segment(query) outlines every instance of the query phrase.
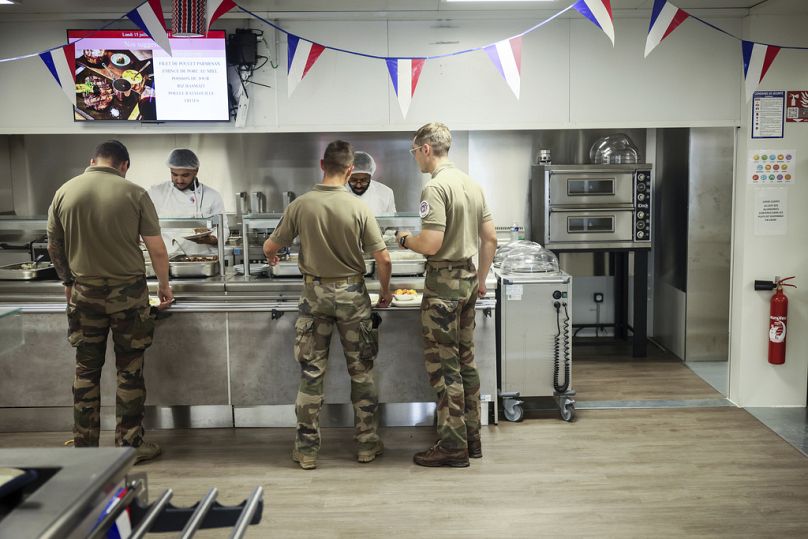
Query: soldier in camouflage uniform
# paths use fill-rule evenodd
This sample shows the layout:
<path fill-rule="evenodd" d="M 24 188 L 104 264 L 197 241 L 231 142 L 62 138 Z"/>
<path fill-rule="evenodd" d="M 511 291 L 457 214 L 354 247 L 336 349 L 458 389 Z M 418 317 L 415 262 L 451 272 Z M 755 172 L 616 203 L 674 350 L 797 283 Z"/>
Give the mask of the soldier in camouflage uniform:
<path fill-rule="evenodd" d="M 422 191 L 420 210 L 422 229 L 418 235 L 400 231 L 397 236 L 402 247 L 427 255 L 427 267 L 421 313 L 426 368 L 430 383 L 437 393 L 437 427 L 439 439 L 434 446 L 413 456 L 417 465 L 465 467 L 469 465 L 469 457 L 481 458 L 480 380 L 474 359 L 475 308 L 477 297 L 483 297 L 487 292 L 485 282 L 496 248 L 496 236 L 491 214 L 487 207 L 481 187 L 447 160 L 452 136 L 444 124 L 432 123 L 421 127 L 415 135 L 411 150 L 422 172 L 431 174 L 431 178 Z M 479 270 L 475 268 L 473 260 L 479 246 Z"/>
<path fill-rule="evenodd" d="M 144 352 L 152 342 L 154 323 L 150 310 L 144 260 L 138 241 L 141 236 L 148 249 L 159 281 L 160 308 L 167 308 L 174 299 L 168 281 L 168 258 L 155 209 L 145 190 L 124 179 L 129 167 L 129 155 L 124 145 L 116 141 L 108 141 L 98 146 L 85 173 L 66 182 L 56 193 L 49 210 L 48 229 L 48 251 L 64 285 L 68 308 L 68 340 L 76 349 L 76 372 L 73 385 L 74 405 L 74 446 L 79 447 L 98 447 L 100 431 L 100 379 L 105 356 L 108 333 L 112 331 L 117 372 L 116 418 L 115 445 L 135 447 L 136 463 L 156 457 L 161 452 L 157 444 L 144 441 L 142 424 L 146 394 L 143 372 Z"/>
<path fill-rule="evenodd" d="M 353 169 L 353 152 L 348 142 L 336 141 L 328 145 L 321 166 L 324 172 L 323 182 L 290 204 L 279 225 L 264 245 L 264 252 L 270 265 L 278 264 L 277 251 L 300 237 L 299 265 L 304 277 L 304 286 L 299 303 L 294 354 L 301 367 L 301 378 L 296 400 L 297 434 L 291 458 L 304 469 L 315 469 L 320 447 L 319 415 L 323 402 L 323 387 L 332 335 L 335 325 L 339 333 L 350 377 L 358 462 L 369 463 L 384 451 L 378 432 L 378 393 L 371 368 L 378 351 L 378 330 L 371 319 L 371 305 L 363 276 L 365 269 L 362 251 L 374 255 L 380 286 L 379 306 L 388 306 L 392 298 L 389 289 L 391 262 L 378 226 L 368 207 L 344 189 Z"/>

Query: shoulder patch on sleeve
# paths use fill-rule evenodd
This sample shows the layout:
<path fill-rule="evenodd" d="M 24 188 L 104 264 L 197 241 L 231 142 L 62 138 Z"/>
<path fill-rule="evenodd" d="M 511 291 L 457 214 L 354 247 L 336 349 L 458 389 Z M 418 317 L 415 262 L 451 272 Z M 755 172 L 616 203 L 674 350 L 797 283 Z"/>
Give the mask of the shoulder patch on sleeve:
<path fill-rule="evenodd" d="M 428 202 L 424 200 L 425 201 L 421 201 L 419 209 L 419 214 L 421 218 L 422 218 L 426 217 L 429 213 L 431 208 Z"/>

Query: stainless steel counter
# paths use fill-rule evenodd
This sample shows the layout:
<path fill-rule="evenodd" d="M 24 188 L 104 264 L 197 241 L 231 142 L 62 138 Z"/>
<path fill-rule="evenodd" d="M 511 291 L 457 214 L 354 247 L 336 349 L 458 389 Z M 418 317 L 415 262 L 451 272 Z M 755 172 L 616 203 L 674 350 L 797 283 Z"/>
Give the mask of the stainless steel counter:
<path fill-rule="evenodd" d="M 146 353 L 147 427 L 294 426 L 293 404 L 299 377 L 299 366 L 293 356 L 295 314 L 303 280 L 230 276 L 171 281 L 178 302 L 167 311 L 168 317 L 157 322 L 154 344 Z M 0 430 L 69 430 L 73 415 L 69 383 L 73 376 L 74 351 L 67 342 L 63 286 L 58 282 L 39 282 L 23 283 L 0 282 L 0 307 L 16 307 L 22 310 L 25 343 L 6 357 L 4 376 L 0 378 Z M 387 424 L 430 424 L 435 398 L 423 368 L 419 304 L 381 309 L 380 350 L 375 369 Z M 495 332 L 493 315 L 495 280 L 489 282 L 489 297 L 478 302 L 476 344 L 485 403 L 496 402 Z M 351 424 L 349 381 L 338 337 L 333 339 L 326 382 L 326 401 L 340 410 L 324 413 L 323 425 Z M 115 369 L 108 366 L 102 374 L 102 428 L 114 427 Z M 391 288 L 423 289 L 423 277 L 393 278 Z M 371 279 L 367 281 L 369 291 L 379 291 L 379 282 Z M 111 341 L 107 353 L 107 362 L 114 365 Z M 153 294 L 158 290 L 156 281 L 148 282 Z M 54 391 L 54 381 L 63 386 L 69 389 Z"/>

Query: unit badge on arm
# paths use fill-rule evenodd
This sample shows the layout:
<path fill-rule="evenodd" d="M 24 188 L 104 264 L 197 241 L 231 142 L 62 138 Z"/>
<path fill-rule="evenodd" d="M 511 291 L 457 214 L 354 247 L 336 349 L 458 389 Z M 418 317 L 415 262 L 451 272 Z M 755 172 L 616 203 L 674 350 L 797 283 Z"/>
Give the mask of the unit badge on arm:
<path fill-rule="evenodd" d="M 421 201 L 419 210 L 419 214 L 421 218 L 422 218 L 426 217 L 429 213 L 431 208 L 430 207 L 429 203 L 426 201 Z"/>

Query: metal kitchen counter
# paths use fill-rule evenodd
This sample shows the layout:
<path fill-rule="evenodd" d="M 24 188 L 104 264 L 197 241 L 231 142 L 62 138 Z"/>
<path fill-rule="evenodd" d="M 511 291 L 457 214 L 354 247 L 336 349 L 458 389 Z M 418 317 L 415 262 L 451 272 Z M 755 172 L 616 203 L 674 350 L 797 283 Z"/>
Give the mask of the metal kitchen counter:
<path fill-rule="evenodd" d="M 169 316 L 157 322 L 154 343 L 146 353 L 147 405 L 147 427 L 294 426 L 294 402 L 299 380 L 299 366 L 293 356 L 294 324 L 302 280 L 229 275 L 204 279 L 171 281 L 178 302 L 166 312 Z M 4 375 L 0 380 L 0 430 L 69 430 L 72 420 L 72 398 L 68 387 L 74 375 L 74 351 L 67 342 L 63 286 L 58 282 L 0 283 L 0 307 L 21 308 L 25 343 L 4 357 Z M 381 308 L 380 350 L 375 369 L 380 390 L 380 401 L 384 403 L 383 422 L 390 424 L 431 424 L 435 396 L 424 371 L 419 306 Z M 477 303 L 476 350 L 485 400 L 496 403 L 496 374 L 494 317 L 496 280 L 489 282 L 490 297 Z M 350 385 L 338 336 L 332 342 L 326 385 L 326 401 L 337 410 L 323 414 L 323 426 L 351 424 Z M 102 378 L 102 429 L 114 428 L 115 374 L 111 337 Z M 423 289 L 423 277 L 394 277 L 390 287 Z M 378 292 L 379 282 L 368 278 L 367 289 Z M 150 291 L 156 293 L 157 281 L 149 280 Z"/>

